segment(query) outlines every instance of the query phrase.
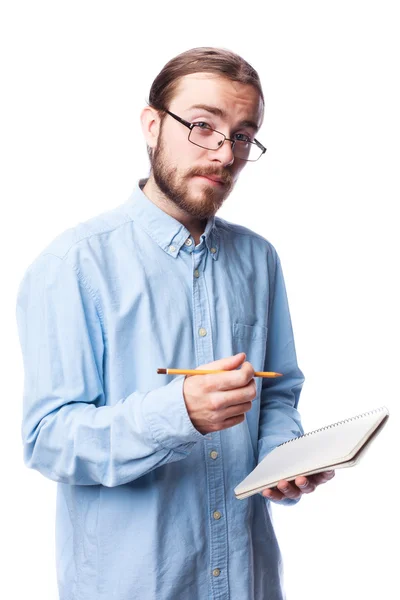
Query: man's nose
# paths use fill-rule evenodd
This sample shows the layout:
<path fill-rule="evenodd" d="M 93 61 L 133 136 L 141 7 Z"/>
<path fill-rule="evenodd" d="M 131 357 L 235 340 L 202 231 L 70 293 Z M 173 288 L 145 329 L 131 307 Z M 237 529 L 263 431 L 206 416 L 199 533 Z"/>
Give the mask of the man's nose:
<path fill-rule="evenodd" d="M 226 139 L 217 150 L 212 151 L 212 158 L 219 161 L 223 166 L 229 166 L 233 164 L 235 158 L 233 153 L 232 146 L 232 142 Z"/>

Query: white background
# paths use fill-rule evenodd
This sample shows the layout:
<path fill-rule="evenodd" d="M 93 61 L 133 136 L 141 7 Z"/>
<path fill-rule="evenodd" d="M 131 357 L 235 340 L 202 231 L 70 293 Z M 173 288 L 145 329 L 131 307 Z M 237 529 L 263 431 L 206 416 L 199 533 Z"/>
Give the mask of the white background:
<path fill-rule="evenodd" d="M 182 2 L 148 2 L 138 8 L 134 2 L 53 1 L 17 2 L 3 2 L 0 15 L 1 95 L 1 320 L 1 422 L 1 544 L 2 558 L 1 597 L 56 600 L 54 533 L 56 484 L 23 466 L 20 432 L 23 374 L 15 320 L 15 295 L 25 269 L 48 243 L 64 229 L 126 201 L 138 179 L 148 173 L 147 155 L 138 120 L 153 80 L 168 59 L 191 47 L 208 45 L 226 47 L 242 55 L 259 71 L 266 99 L 266 119 L 258 137 L 269 150 L 259 163 L 246 166 L 237 187 L 218 214 L 224 218 L 248 226 L 272 241 L 281 256 L 289 297 L 299 363 L 306 376 L 300 406 L 306 431 L 386 404 L 392 416 L 360 466 L 338 472 L 335 479 L 291 508 L 274 506 L 275 521 L 283 552 L 288 600 L 372 599 L 397 597 L 399 527 L 395 435 L 399 413 L 399 335 L 398 232 L 400 123 L 398 2 L 348 0 L 221 3 L 204 1 L 193 7 Z"/>

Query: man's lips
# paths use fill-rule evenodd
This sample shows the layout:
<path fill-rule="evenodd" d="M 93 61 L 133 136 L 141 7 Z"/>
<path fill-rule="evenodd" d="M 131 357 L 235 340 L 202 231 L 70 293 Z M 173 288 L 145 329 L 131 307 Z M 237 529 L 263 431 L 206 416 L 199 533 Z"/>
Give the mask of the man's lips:
<path fill-rule="evenodd" d="M 210 175 L 197 175 L 197 177 L 202 177 L 200 178 L 206 179 L 214 183 L 214 184 L 225 185 L 225 181 L 222 179 L 216 176 Z"/>

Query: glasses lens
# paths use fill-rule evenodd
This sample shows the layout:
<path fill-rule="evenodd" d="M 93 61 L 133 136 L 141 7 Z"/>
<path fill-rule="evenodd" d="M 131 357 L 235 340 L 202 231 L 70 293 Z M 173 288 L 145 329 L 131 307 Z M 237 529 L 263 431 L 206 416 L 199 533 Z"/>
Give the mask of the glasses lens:
<path fill-rule="evenodd" d="M 200 126 L 196 125 L 190 130 L 189 139 L 192 143 L 204 148 L 214 150 L 218 150 L 225 141 L 224 135 L 212 129 L 205 124 Z M 256 161 L 262 156 L 262 151 L 255 143 L 236 141 L 234 147 L 233 152 L 234 156 L 240 159 L 248 161 Z"/>
<path fill-rule="evenodd" d="M 233 152 L 234 156 L 241 159 L 251 161 L 255 161 L 259 159 L 263 151 L 255 144 L 250 142 L 246 142 L 236 141 Z"/>
<path fill-rule="evenodd" d="M 200 126 L 196 125 L 191 131 L 189 136 L 189 140 L 193 143 L 207 149 L 217 150 L 223 143 L 225 139 L 223 135 L 207 126 L 204 125 Z"/>

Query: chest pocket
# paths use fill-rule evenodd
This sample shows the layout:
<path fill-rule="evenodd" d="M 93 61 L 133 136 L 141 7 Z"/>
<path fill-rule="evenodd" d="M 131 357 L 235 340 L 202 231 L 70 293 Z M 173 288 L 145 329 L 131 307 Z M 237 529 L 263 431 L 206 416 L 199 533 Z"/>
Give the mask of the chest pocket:
<path fill-rule="evenodd" d="M 267 327 L 260 325 L 249 325 L 237 322 L 233 324 L 233 348 L 234 354 L 241 352 L 245 352 L 247 361 L 251 362 L 255 370 L 259 371 L 263 370 L 265 357 L 267 340 L 268 336 L 268 331 Z"/>

